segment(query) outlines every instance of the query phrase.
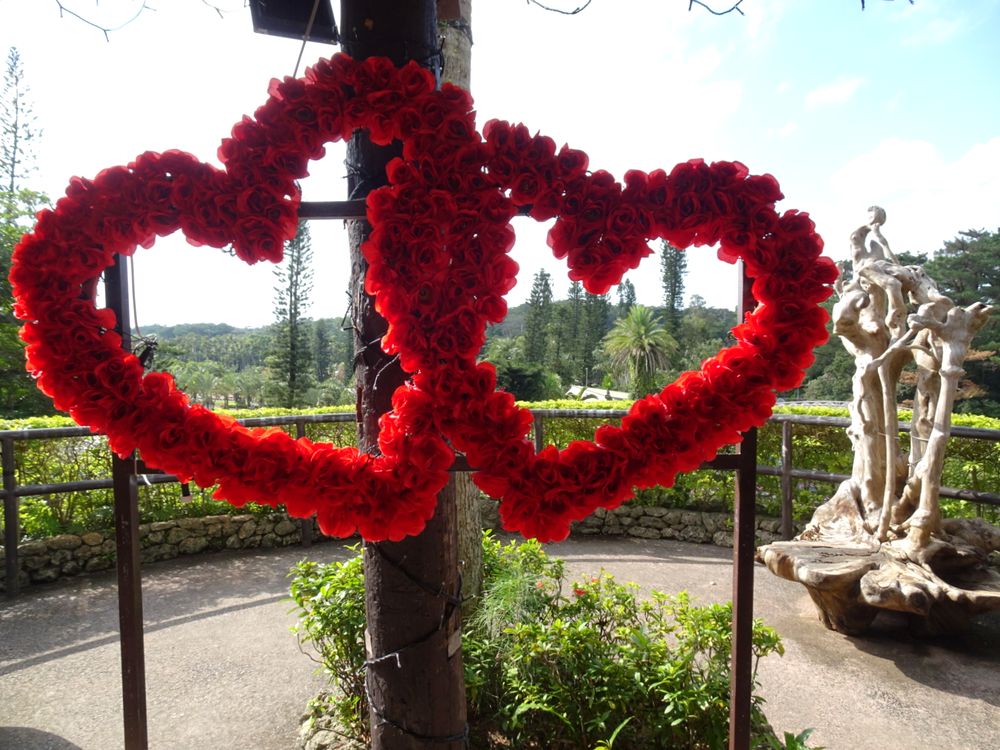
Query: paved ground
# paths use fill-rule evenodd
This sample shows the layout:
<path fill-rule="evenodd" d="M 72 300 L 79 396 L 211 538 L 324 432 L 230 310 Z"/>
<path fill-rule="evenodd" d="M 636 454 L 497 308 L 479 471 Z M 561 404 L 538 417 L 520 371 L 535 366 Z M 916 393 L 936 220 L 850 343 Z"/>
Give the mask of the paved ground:
<path fill-rule="evenodd" d="M 306 553 L 316 561 L 346 557 L 339 546 L 324 544 L 310 548 L 221 554 L 148 566 L 144 575 L 145 640 L 150 746 L 156 750 L 247 748 L 254 750 L 292 750 L 299 717 L 305 702 L 324 684 L 287 630 L 293 621 L 287 596 L 287 568 Z M 816 619 L 809 599 L 801 588 L 756 568 L 756 612 L 783 636 L 787 654 L 763 662 L 760 674 L 769 719 L 779 732 L 815 727 L 814 742 L 835 750 L 980 750 L 1000 747 L 1000 617 L 980 621 L 967 637 L 952 642 L 911 640 L 888 619 L 870 639 L 851 639 L 825 630 Z M 111 750 L 122 747 L 117 616 L 113 577 L 103 575 L 34 589 L 12 602 L 0 602 L 0 750 Z M 673 542 L 583 537 L 550 548 L 567 559 L 570 572 L 586 577 L 604 567 L 621 579 L 669 592 L 688 589 L 699 602 L 720 601 L 730 598 L 729 551 L 717 548 Z"/>

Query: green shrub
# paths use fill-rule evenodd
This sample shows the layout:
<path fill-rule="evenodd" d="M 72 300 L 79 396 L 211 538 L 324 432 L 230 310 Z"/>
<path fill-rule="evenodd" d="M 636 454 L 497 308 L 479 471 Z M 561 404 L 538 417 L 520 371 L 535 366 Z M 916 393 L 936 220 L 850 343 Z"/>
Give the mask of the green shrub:
<path fill-rule="evenodd" d="M 51 484 L 92 479 L 105 479 L 111 477 L 111 455 L 104 436 L 85 435 L 77 437 L 15 441 L 15 474 L 19 485 Z M 22 536 L 29 539 L 43 538 L 63 533 L 80 533 L 93 530 L 105 530 L 113 526 L 113 496 L 110 488 L 22 497 L 20 501 L 20 523 Z M 239 508 L 212 498 L 216 487 L 199 488 L 193 483 L 190 487 L 190 500 L 183 499 L 177 483 L 147 484 L 139 480 L 139 520 L 144 523 L 180 518 L 222 514 L 266 514 L 274 511 L 268 506 L 252 504 Z M 355 422 L 306 424 L 306 435 L 316 441 L 330 442 L 342 446 L 356 444 Z M 49 416 L 0 421 L 0 429 L 16 430 L 76 426 L 68 416 Z M 271 408 L 248 410 L 218 411 L 242 418 L 353 411 L 353 406 L 292 410 Z M 294 424 L 282 428 L 294 435 Z"/>
<path fill-rule="evenodd" d="M 307 561 L 299 562 L 292 570 L 291 596 L 297 608 L 298 622 L 293 628 L 301 644 L 310 643 L 319 654 L 319 660 L 338 696 L 323 696 L 317 705 L 310 705 L 311 713 L 329 712 L 345 735 L 362 742 L 368 742 L 368 708 L 364 684 L 365 676 L 365 652 L 363 635 L 365 624 L 363 559 L 360 552 L 347 561 L 323 564 Z"/>
<path fill-rule="evenodd" d="M 463 632 L 463 656 L 473 747 L 584 748 L 619 746 L 630 748 L 723 748 L 727 742 L 731 605 L 693 606 L 685 593 L 673 598 L 655 591 L 648 601 L 639 600 L 635 586 L 619 584 L 605 572 L 586 582 L 567 585 L 561 561 L 548 557 L 537 542 L 502 544 L 487 534 L 484 538 L 484 579 L 482 599 Z M 360 557 L 326 566 L 303 562 L 293 570 L 292 596 L 300 613 L 298 632 L 317 647 L 323 667 L 340 693 L 325 704 L 344 734 L 365 741 L 363 591 Z M 783 650 L 775 630 L 754 622 L 753 645 L 755 659 Z M 766 726 L 758 695 L 753 700 L 754 727 Z"/>
<path fill-rule="evenodd" d="M 110 477 L 110 457 L 104 437 L 88 435 L 74 438 L 20 441 L 15 444 L 16 477 L 19 485 L 52 483 Z M 60 533 L 107 529 L 111 525 L 112 495 L 109 489 L 22 498 L 21 503 L 21 526 L 25 537 L 38 538 Z M 724 512 L 732 510 L 734 481 L 730 472 L 704 470 L 680 475 L 673 487 L 640 490 L 633 503 Z M 945 459 L 942 483 L 946 486 L 985 491 L 1000 487 L 1000 443 L 952 436 Z M 271 512 L 266 506 L 249 505 L 240 509 L 210 498 L 215 488 L 192 488 L 192 502 L 183 503 L 176 484 L 140 485 L 140 518 L 144 522 L 223 513 Z M 839 474 L 850 474 L 854 453 L 844 428 L 813 425 L 794 425 L 794 466 Z M 544 439 L 564 448 L 572 440 L 589 440 L 602 420 L 579 417 L 545 418 Z M 799 480 L 794 484 L 793 518 L 802 522 L 835 491 L 834 484 Z M 307 437 L 341 446 L 357 444 L 354 422 L 306 424 Z M 780 464 L 781 426 L 771 421 L 758 431 L 759 463 L 775 466 Z M 761 514 L 778 518 L 781 512 L 780 478 L 761 475 L 758 479 L 758 509 Z M 942 498 L 944 516 L 981 516 L 994 523 L 1000 523 L 1000 507 Z M 522 404 L 536 409 L 626 409 L 631 403 L 562 400 Z M 352 411 L 351 406 L 292 410 L 272 408 L 226 412 L 240 418 Z M 68 417 L 35 417 L 15 420 L 0 420 L 0 430 L 73 426 Z M 785 406 L 775 409 L 780 413 L 848 417 L 846 408 Z M 955 413 L 954 425 L 1000 430 L 1000 419 Z M 901 411 L 901 422 L 909 418 L 909 414 Z M 283 427 L 294 435 L 294 425 Z"/>

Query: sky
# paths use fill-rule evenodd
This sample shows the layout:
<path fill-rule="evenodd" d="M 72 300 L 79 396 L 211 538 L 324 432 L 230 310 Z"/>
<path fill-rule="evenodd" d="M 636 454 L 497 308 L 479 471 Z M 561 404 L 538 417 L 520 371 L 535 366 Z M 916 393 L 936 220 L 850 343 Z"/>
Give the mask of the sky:
<path fill-rule="evenodd" d="M 603 168 L 620 177 L 629 169 L 667 169 L 690 158 L 742 161 L 754 173 L 772 173 L 787 196 L 778 208 L 809 211 L 833 259 L 847 258 L 849 233 L 866 220 L 868 205 L 881 204 L 889 215 L 884 232 L 894 250 L 931 253 L 962 230 L 1000 228 L 1000 44 L 1000 4 L 994 0 L 868 0 L 863 12 L 859 0 L 742 0 L 743 15 L 714 16 L 684 0 L 595 0 L 578 15 L 553 14 L 523 0 L 474 1 L 472 85 L 480 126 L 492 117 L 517 122 L 588 153 L 592 169 Z M 298 41 L 255 34 L 241 0 L 216 0 L 222 14 L 198 0 L 159 2 L 105 40 L 103 33 L 59 12 L 55 0 L 0 0 L 0 52 L 18 47 L 40 129 L 35 172 L 27 186 L 57 198 L 74 175 L 92 177 L 103 168 L 126 163 L 145 150 L 183 149 L 215 165 L 217 146 L 236 122 L 264 102 L 269 79 L 292 74 L 301 45 Z M 248 266 L 216 249 L 190 247 L 177 235 L 135 253 L 136 322 L 146 325 L 211 322 L 251 328 L 272 322 L 273 266 Z M 313 222 L 314 285 L 311 317 L 338 317 L 346 313 L 349 261 L 343 222 Z M 524 302 L 540 267 L 551 272 L 556 298 L 564 297 L 570 281 L 545 244 L 546 226 L 518 217 L 514 257 L 522 267 L 509 303 Z M 736 274 L 707 247 L 689 250 L 687 296 L 698 294 L 715 307 L 735 306 Z M 303 186 L 305 200 L 341 200 L 346 192 L 342 149 L 337 145 L 315 164 Z M 64 4 L 112 27 L 136 15 L 135 0 L 64 0 Z M 630 275 L 642 304 L 663 304 L 658 261 L 654 255 Z M 310 42 L 303 55 L 303 66 L 337 49 Z M 577 0 L 546 0 L 548 5 L 573 10 Z"/>

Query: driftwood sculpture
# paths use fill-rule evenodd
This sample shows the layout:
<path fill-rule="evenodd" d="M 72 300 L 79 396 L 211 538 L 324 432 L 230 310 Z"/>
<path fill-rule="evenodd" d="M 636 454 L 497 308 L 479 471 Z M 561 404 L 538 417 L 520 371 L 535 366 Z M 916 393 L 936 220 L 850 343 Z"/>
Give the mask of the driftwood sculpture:
<path fill-rule="evenodd" d="M 834 330 L 855 360 L 849 436 L 855 452 L 852 474 L 814 514 L 808 527 L 793 541 L 770 544 L 758 549 L 758 557 L 774 574 L 805 584 L 827 627 L 854 635 L 865 630 L 880 609 L 909 613 L 917 630 L 928 633 L 956 631 L 976 614 L 1000 607 L 1000 575 L 986 564 L 991 551 L 1000 549 L 1000 529 L 977 519 L 942 519 L 938 495 L 954 400 L 971 340 L 992 310 L 979 302 L 964 308 L 954 304 L 919 266 L 900 265 L 881 232 L 886 217 L 883 208 L 871 207 L 868 222 L 851 234 L 852 276 L 845 281 L 846 268 L 836 288 L 840 298 L 833 310 Z M 896 397 L 900 374 L 911 361 L 917 375 L 908 453 L 901 449 Z"/>

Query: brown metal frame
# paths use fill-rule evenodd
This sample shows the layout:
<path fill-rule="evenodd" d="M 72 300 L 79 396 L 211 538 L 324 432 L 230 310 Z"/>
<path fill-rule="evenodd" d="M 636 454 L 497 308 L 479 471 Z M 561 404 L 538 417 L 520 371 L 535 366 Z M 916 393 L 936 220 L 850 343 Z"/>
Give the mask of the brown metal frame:
<path fill-rule="evenodd" d="M 145 750 L 148 746 L 143 629 L 138 507 L 135 456 L 123 460 L 114 455 L 112 476 L 116 540 L 125 750 Z M 712 468 L 736 470 L 737 487 L 735 507 L 731 702 L 730 709 L 730 750 L 748 750 L 750 739 L 750 705 L 752 685 L 752 657 L 753 571 L 756 483 L 756 429 L 746 433 L 738 455 L 723 455 L 706 465 Z M 105 273 L 106 305 L 115 312 L 124 349 L 131 350 L 128 272 L 125 258 L 117 254 L 114 265 Z M 299 213 L 302 218 L 348 219 L 365 217 L 364 201 L 340 201 L 323 203 L 303 203 Z M 17 518 L 12 439 L 5 439 L 3 447 L 3 478 L 5 493 L 5 518 Z M 753 309 L 747 280 L 741 271 L 740 311 Z M 5 533 L 6 550 L 16 549 L 17 524 L 6 523 Z M 16 580 L 16 554 L 6 556 L 7 580 Z M 541 430 L 536 430 L 536 440 L 540 439 Z"/>

